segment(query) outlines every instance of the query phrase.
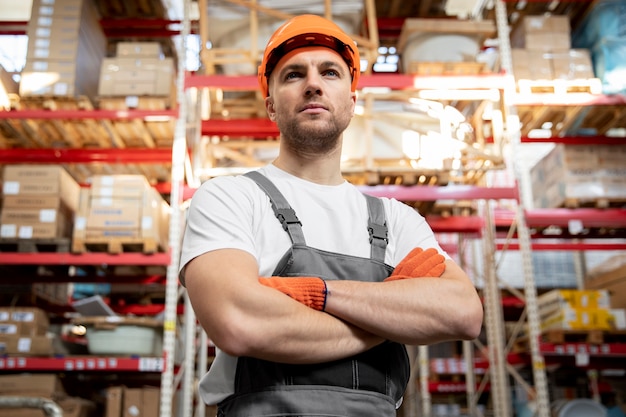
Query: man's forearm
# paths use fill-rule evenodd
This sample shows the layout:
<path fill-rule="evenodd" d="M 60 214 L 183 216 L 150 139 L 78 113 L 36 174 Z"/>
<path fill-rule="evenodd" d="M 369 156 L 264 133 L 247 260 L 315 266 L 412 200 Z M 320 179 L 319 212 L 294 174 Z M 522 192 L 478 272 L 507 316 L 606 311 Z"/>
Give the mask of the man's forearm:
<path fill-rule="evenodd" d="M 390 282 L 378 283 L 351 281 L 327 281 L 328 293 L 325 311 L 379 336 L 397 342 L 409 344 L 426 344 L 447 340 L 475 338 L 479 332 L 482 321 L 482 306 L 474 288 L 469 279 L 445 278 L 446 274 L 459 273 L 458 266 L 448 266 L 453 271 L 444 273 L 441 278 L 427 278 L 407 279 Z"/>

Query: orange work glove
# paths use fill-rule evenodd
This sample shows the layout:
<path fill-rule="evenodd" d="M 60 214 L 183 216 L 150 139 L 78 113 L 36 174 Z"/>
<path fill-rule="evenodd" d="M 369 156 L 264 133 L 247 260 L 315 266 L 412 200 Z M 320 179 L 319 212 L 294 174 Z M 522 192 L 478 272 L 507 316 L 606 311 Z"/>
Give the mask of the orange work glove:
<path fill-rule="evenodd" d="M 437 250 L 433 248 L 429 248 L 424 250 L 418 247 L 412 250 L 396 267 L 391 275 L 383 281 L 392 281 L 402 279 L 421 277 L 440 277 L 445 270 L 445 259 L 443 255 L 439 254 Z"/>
<path fill-rule="evenodd" d="M 326 300 L 327 290 L 325 281 L 321 278 L 317 277 L 283 277 L 274 276 L 270 277 L 260 277 L 259 282 L 263 285 L 280 291 L 297 301 L 315 310 L 324 311 Z"/>

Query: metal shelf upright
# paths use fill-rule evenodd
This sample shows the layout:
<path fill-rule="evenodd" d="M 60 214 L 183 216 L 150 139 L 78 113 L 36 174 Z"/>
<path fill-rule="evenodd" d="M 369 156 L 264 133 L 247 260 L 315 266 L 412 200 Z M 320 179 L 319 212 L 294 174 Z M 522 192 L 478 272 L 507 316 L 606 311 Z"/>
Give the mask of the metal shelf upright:
<path fill-rule="evenodd" d="M 550 417 L 550 407 L 544 358 L 540 352 L 539 345 L 540 325 L 537 302 L 537 292 L 535 284 L 529 231 L 526 222 L 524 196 L 520 193 L 519 202 L 516 206 L 516 214 L 515 218 L 520 250 L 523 263 L 524 291 L 533 376 L 534 382 L 534 394 L 537 405 L 537 417 Z M 502 0 L 495 0 L 496 24 L 498 36 L 501 64 L 502 68 L 508 76 L 510 86 L 509 91 L 515 93 L 515 82 L 512 69 L 512 59 L 506 3 Z M 521 133 L 516 108 L 512 105 L 505 103 L 507 112 L 505 119 L 505 131 L 508 136 L 513 155 L 521 142 Z M 496 407 L 496 416 L 511 416 L 510 400 L 504 397 L 505 393 L 501 392 L 495 400 L 501 403 L 499 413 Z M 517 183 L 521 187 L 525 178 L 515 158 L 511 158 L 514 172 Z M 489 330 L 500 341 L 504 340 L 503 326 L 494 322 Z M 501 384 L 505 383 L 507 378 L 503 370 L 500 370 Z M 498 352 L 500 361 L 505 359 L 503 352 Z M 489 300 L 493 303 L 497 300 Z M 501 386 L 501 390 L 507 387 Z M 502 315 L 499 320 L 503 320 Z"/>

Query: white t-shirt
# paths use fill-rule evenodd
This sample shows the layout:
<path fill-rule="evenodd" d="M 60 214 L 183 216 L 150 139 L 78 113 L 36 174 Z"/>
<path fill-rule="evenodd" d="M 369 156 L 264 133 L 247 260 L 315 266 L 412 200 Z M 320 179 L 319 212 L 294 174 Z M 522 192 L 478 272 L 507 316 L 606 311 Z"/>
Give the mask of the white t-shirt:
<path fill-rule="evenodd" d="M 290 239 L 275 216 L 266 193 L 252 180 L 243 176 L 216 177 L 202 184 L 192 199 L 183 240 L 180 265 L 182 270 L 189 261 L 202 254 L 217 249 L 231 248 L 247 251 L 255 257 L 259 265 L 259 276 L 270 276 L 281 258 L 291 245 Z M 369 258 L 371 249 L 367 227 L 369 214 L 365 197 L 355 186 L 347 181 L 337 186 L 320 185 L 293 176 L 271 164 L 259 169 L 279 189 L 294 210 L 301 223 L 307 245 L 322 250 L 360 257 Z M 385 256 L 385 263 L 394 266 L 415 247 L 435 248 L 447 257 L 437 242 L 430 227 L 419 213 L 409 206 L 394 199 L 382 198 L 387 220 L 389 242 Z M 237 358 L 228 355 L 216 348 L 216 356 L 209 371 L 202 379 L 200 385 L 200 395 L 207 404 L 215 404 L 234 392 L 234 380 Z"/>

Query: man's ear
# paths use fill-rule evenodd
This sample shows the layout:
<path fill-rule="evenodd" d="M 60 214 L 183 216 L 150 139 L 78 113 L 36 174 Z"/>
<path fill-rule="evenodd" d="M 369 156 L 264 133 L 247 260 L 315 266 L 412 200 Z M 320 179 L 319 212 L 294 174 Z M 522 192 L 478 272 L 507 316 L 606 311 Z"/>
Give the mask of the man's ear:
<path fill-rule="evenodd" d="M 275 121 L 275 111 L 273 101 L 271 97 L 269 97 L 265 99 L 265 105 L 268 116 L 271 121 Z"/>

